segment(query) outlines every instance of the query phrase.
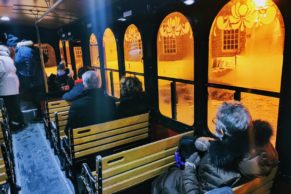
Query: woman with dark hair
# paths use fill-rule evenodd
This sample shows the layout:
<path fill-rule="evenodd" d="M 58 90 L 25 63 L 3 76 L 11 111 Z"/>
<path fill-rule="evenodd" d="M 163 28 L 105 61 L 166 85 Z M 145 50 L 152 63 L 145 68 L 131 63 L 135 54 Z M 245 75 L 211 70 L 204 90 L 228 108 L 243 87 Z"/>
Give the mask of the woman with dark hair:
<path fill-rule="evenodd" d="M 148 111 L 148 106 L 145 95 L 142 88 L 142 84 L 138 78 L 136 77 L 122 77 L 120 82 L 121 86 L 121 90 L 120 91 L 121 95 L 119 107 L 118 105 L 117 110 L 117 118 L 122 118 L 131 116 L 144 113 Z"/>

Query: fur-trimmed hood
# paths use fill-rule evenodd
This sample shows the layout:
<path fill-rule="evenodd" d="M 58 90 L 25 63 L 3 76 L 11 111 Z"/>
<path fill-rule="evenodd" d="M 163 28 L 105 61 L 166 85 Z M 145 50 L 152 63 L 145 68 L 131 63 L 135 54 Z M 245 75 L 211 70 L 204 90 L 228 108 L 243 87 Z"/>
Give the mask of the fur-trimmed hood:
<path fill-rule="evenodd" d="M 16 47 L 29 46 L 33 46 L 33 41 L 29 40 L 25 41 L 22 41 L 17 43 Z"/>

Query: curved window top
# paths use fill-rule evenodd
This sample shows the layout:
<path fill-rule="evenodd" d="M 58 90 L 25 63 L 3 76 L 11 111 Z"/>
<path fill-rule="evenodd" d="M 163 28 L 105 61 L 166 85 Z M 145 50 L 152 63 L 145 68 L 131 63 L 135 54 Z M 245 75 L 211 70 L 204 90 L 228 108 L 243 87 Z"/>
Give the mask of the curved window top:
<path fill-rule="evenodd" d="M 118 60 L 116 40 L 114 35 L 111 29 L 107 28 L 104 33 L 103 40 L 103 45 L 105 50 L 104 55 L 105 53 L 106 67 L 107 68 L 109 68 L 118 70 Z"/>
<path fill-rule="evenodd" d="M 100 67 L 99 55 L 98 44 L 96 37 L 93 33 L 92 33 L 90 37 L 90 51 L 91 65 L 93 66 Z"/>
<path fill-rule="evenodd" d="M 159 76 L 164 76 L 181 79 L 194 80 L 194 45 L 193 34 L 191 26 L 188 20 L 184 15 L 179 12 L 173 12 L 165 17 L 161 24 L 159 28 L 157 40 L 158 56 L 158 60 L 159 64 L 158 73 Z M 169 66 L 169 62 L 174 63 Z"/>
<path fill-rule="evenodd" d="M 94 33 L 93 32 L 90 36 L 90 45 L 95 45 L 93 46 L 98 45 L 97 39 Z"/>
<path fill-rule="evenodd" d="M 137 27 L 133 24 L 132 24 L 127 27 L 124 37 L 124 49 L 125 65 L 126 71 L 136 72 L 141 73 L 143 73 L 143 56 L 141 35 Z"/>
<path fill-rule="evenodd" d="M 209 53 L 209 82 L 264 90 L 278 92 L 280 91 L 280 85 L 283 60 L 284 34 L 285 32 L 283 18 L 278 8 L 272 0 L 232 0 L 224 6 L 215 19 L 213 23 L 209 39 L 210 50 Z"/>

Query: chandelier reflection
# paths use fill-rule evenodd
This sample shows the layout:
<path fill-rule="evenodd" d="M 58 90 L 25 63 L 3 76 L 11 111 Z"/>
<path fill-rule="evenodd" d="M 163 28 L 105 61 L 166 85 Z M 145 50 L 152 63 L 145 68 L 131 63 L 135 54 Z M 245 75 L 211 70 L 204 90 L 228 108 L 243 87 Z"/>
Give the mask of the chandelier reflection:
<path fill-rule="evenodd" d="M 230 10 L 229 12 L 218 17 L 216 20 L 217 27 L 221 30 L 230 29 L 238 29 L 242 31 L 246 30 L 246 28 L 251 28 L 269 24 L 275 20 L 277 14 L 277 10 L 274 5 L 274 3 L 270 0 L 235 0 L 235 2 L 231 5 Z"/>

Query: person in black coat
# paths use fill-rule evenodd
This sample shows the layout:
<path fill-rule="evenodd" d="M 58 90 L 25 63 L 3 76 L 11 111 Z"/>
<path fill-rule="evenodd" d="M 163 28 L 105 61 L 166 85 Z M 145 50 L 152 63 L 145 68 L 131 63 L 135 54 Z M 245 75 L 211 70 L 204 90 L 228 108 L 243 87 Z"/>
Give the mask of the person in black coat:
<path fill-rule="evenodd" d="M 98 88 L 98 79 L 95 71 L 88 71 L 82 75 L 83 83 L 85 89 L 80 97 L 72 102 L 69 112 L 68 122 L 66 128 L 66 132 L 68 135 L 68 130 L 85 126 L 90 125 L 106 122 L 114 119 L 115 111 L 115 100 L 105 95 L 104 91 Z"/>
<path fill-rule="evenodd" d="M 136 77 L 123 77 L 120 82 L 121 84 L 121 94 L 120 103 L 118 107 L 117 108 L 116 114 L 116 118 L 122 118 L 136 115 L 148 112 L 148 104 L 146 100 L 145 93 L 144 93 L 142 88 L 142 84 L 138 78 Z"/>

